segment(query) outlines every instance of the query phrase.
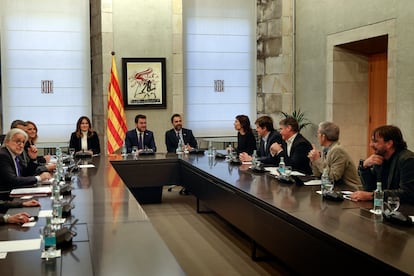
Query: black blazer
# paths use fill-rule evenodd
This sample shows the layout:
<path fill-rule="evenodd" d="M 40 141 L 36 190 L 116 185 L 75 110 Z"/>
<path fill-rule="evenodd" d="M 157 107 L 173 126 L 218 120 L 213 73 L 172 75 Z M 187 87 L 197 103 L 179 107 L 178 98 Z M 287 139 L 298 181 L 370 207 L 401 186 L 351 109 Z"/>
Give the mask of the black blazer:
<path fill-rule="evenodd" d="M 310 150 L 312 150 L 312 146 L 310 142 L 304 137 L 299 133 L 298 133 L 293 142 L 291 147 L 290 156 L 287 156 L 287 144 L 284 140 L 282 143 L 283 151 L 277 155 L 278 159 L 276 165 L 277 165 L 280 160 L 280 157 L 283 156 L 285 164 L 291 166 L 293 170 L 299 171 L 306 174 L 311 175 L 312 171 L 310 165 L 310 161 L 307 156 Z"/>
<path fill-rule="evenodd" d="M 33 186 L 38 183 L 35 175 L 37 164 L 31 161 L 25 164 L 20 156 L 18 156 L 20 165 L 20 171 L 22 176 L 17 176 L 16 171 L 15 162 L 13 159 L 11 154 L 6 147 L 0 147 L 0 191 L 10 191 L 15 188 L 19 188 L 24 187 Z"/>
<path fill-rule="evenodd" d="M 257 149 L 256 139 L 253 133 L 254 132 L 247 132 L 246 134 L 242 135 L 238 131 L 237 138 L 237 150 L 236 148 L 237 154 L 244 152 L 245 152 L 250 155 Z"/>
<path fill-rule="evenodd" d="M 258 152 L 259 160 L 265 164 L 272 164 L 274 165 L 277 161 L 277 156 L 273 157 L 270 152 L 270 148 L 272 144 L 276 142 L 280 144 L 281 144 L 283 140 L 279 132 L 278 132 L 274 130 L 272 131 L 271 131 L 268 137 L 266 145 L 266 148 L 264 148 L 264 142 L 260 137 L 260 144 Z"/>
<path fill-rule="evenodd" d="M 126 132 L 125 145 L 127 149 L 128 154 L 132 151 L 132 147 L 134 146 L 138 146 L 138 136 L 137 131 L 135 128 Z M 145 130 L 144 132 L 143 139 L 143 146 L 153 150 L 155 153 L 156 151 L 156 146 L 154 138 L 153 132 L 149 130 Z"/>
<path fill-rule="evenodd" d="M 96 132 L 94 130 L 92 136 L 88 137 L 87 140 L 88 150 L 92 150 L 93 154 L 100 154 L 100 145 L 99 138 Z M 81 140 L 82 138 L 76 136 L 76 132 L 73 132 L 71 135 L 69 144 L 69 148 L 74 148 L 76 153 L 82 149 L 81 146 Z"/>
<path fill-rule="evenodd" d="M 178 140 L 175 129 L 171 129 L 165 132 L 165 143 L 167 148 L 167 152 L 171 153 L 176 151 L 178 144 Z M 182 135 L 184 142 L 185 145 L 189 144 L 192 148 L 197 148 L 197 142 L 192 132 L 192 130 L 184 128 L 182 128 Z"/>

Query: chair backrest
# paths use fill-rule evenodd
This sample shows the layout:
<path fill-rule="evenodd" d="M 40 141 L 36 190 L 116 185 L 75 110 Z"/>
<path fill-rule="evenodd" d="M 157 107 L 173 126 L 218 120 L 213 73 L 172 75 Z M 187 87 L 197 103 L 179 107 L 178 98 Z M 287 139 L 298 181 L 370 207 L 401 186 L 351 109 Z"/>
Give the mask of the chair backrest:
<path fill-rule="evenodd" d="M 0 137 L 0 147 L 2 145 L 6 136 L 6 134 L 1 134 Z"/>

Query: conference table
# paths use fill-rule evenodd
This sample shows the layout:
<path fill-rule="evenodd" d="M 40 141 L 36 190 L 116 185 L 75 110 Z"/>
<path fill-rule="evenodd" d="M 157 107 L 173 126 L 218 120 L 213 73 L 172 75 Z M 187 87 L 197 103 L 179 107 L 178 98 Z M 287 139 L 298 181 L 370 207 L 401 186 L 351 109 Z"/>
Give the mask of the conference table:
<path fill-rule="evenodd" d="M 246 234 L 252 241 L 252 258 L 260 259 L 269 253 L 284 263 L 295 273 L 306 275 L 327 275 L 372 274 L 405 275 L 414 274 L 414 227 L 394 225 L 379 219 L 369 211 L 372 207 L 372 202 L 355 202 L 348 200 L 337 202 L 324 200 L 317 192 L 320 186 L 307 186 L 299 182 L 293 184 L 283 183 L 270 174 L 252 171 L 249 165 L 232 164 L 222 159 L 212 158 L 204 154 L 171 154 L 157 153 L 151 156 L 125 157 L 110 161 L 127 186 L 133 190 L 134 195 L 140 194 L 140 189 L 157 189 L 167 184 L 181 184 L 197 198 L 197 212 L 214 212 Z M 409 205 L 402 205 L 399 210 L 410 215 L 414 215 L 414 207 Z M 162 202 L 161 195 L 144 200 Z M 352 187 L 341 186 L 334 189 L 348 190 Z"/>
<path fill-rule="evenodd" d="M 0 276 L 19 275 L 132 275 L 185 275 L 174 257 L 156 231 L 141 207 L 112 167 L 109 160 L 119 158 L 119 155 L 94 157 L 89 160 L 82 160 L 80 164 L 82 168 L 75 172 L 71 178 L 72 192 L 74 208 L 70 211 L 70 215 L 65 222 L 65 226 L 78 220 L 73 229 L 77 234 L 73 239 L 72 245 L 64 247 L 60 258 L 46 260 L 41 258 L 41 249 L 25 251 L 9 252 L 5 258 L 0 260 Z M 0 241 L 38 239 L 40 230 L 45 224 L 45 218 L 40 217 L 34 227 L 26 228 L 16 225 L 9 224 L 0 226 Z M 38 197 L 41 204 L 41 210 L 51 210 L 51 201 L 49 197 Z M 65 200 L 72 195 L 66 195 Z"/>

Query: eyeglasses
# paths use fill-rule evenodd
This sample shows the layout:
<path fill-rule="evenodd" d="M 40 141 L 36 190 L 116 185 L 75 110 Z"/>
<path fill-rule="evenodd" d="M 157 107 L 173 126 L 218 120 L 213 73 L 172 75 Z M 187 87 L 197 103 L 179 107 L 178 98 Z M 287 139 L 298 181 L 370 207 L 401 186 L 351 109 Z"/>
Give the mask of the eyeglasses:
<path fill-rule="evenodd" d="M 25 143 L 25 141 L 23 140 L 11 140 L 18 145 L 24 145 Z"/>

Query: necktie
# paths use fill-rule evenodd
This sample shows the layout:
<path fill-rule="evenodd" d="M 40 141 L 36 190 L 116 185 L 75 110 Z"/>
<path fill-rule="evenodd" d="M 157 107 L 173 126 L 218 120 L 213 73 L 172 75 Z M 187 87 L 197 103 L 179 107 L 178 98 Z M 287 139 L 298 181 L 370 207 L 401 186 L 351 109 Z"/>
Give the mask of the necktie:
<path fill-rule="evenodd" d="M 176 134 L 177 135 L 177 139 L 180 140 L 180 135 L 178 131 Z"/>
<path fill-rule="evenodd" d="M 19 160 L 17 155 L 15 158 L 15 164 L 16 168 L 17 176 L 21 176 L 21 170 Z"/>
<path fill-rule="evenodd" d="M 138 145 L 139 149 L 143 149 L 143 145 L 142 134 L 140 131 Z"/>

